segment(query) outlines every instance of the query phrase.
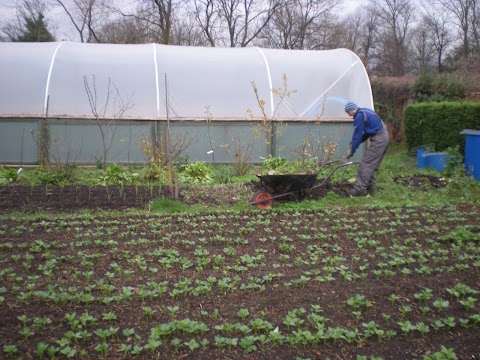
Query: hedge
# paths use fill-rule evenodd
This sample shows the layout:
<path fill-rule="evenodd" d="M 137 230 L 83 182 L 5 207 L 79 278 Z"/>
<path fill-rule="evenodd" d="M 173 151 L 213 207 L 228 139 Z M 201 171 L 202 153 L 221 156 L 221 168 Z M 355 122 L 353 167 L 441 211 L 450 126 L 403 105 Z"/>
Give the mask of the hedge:
<path fill-rule="evenodd" d="M 437 102 L 433 103 L 420 103 L 409 105 L 406 110 L 404 116 L 404 122 L 406 139 L 409 150 L 426 145 L 434 145 L 435 151 L 442 151 L 448 148 L 458 146 L 462 153 L 463 152 L 465 140 L 465 135 L 461 135 L 460 132 L 465 129 L 469 129 L 480 130 L 480 102 Z"/>
<path fill-rule="evenodd" d="M 375 100 L 375 110 L 387 125 L 392 140 L 399 142 L 403 141 L 404 137 L 402 122 L 403 113 L 412 95 L 412 89 L 415 79 L 414 77 L 408 77 L 376 77 L 371 79 L 372 92 Z"/>

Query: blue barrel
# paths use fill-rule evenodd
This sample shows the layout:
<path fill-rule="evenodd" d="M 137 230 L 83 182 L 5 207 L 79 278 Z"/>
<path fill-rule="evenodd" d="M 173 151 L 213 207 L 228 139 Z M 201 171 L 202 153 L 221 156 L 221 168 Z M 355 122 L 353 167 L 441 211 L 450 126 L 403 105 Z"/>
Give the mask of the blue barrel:
<path fill-rule="evenodd" d="M 440 172 L 445 170 L 447 164 L 449 160 L 449 154 L 445 153 L 434 153 L 436 152 L 431 153 L 419 148 L 417 151 L 417 169 L 424 169 L 429 168 L 434 169 Z"/>
<path fill-rule="evenodd" d="M 449 154 L 445 153 L 427 153 L 429 154 L 425 154 L 426 163 L 426 167 L 435 169 L 436 170 L 440 172 L 445 170 L 447 164 L 449 160 Z"/>
<path fill-rule="evenodd" d="M 417 153 L 417 167 L 418 169 L 422 169 L 426 167 L 426 159 L 425 155 L 426 151 L 423 149 L 418 149 L 416 155 Z"/>
<path fill-rule="evenodd" d="M 465 166 L 466 172 L 469 176 L 473 176 L 476 180 L 480 180 L 480 130 L 465 129 L 460 133 L 466 135 L 465 154 Z"/>

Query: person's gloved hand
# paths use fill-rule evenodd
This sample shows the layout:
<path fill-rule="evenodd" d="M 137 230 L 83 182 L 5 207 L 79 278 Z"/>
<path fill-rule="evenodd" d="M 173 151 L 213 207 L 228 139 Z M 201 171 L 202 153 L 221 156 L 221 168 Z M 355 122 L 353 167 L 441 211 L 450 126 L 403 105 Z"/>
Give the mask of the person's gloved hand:
<path fill-rule="evenodd" d="M 354 154 L 351 152 L 350 153 L 347 157 L 346 159 L 349 160 L 353 157 Z"/>

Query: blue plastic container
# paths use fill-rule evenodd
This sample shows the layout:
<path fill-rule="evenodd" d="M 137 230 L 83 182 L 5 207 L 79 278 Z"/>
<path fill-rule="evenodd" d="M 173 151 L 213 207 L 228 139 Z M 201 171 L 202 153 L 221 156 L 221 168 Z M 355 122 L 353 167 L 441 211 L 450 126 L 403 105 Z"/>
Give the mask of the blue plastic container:
<path fill-rule="evenodd" d="M 434 169 L 440 172 L 445 170 L 445 168 L 449 160 L 449 155 L 446 153 L 430 153 L 420 148 L 417 152 L 417 168 L 422 169 L 429 168 Z"/>
<path fill-rule="evenodd" d="M 422 169 L 426 167 L 426 159 L 424 155 L 426 152 L 426 151 L 422 149 L 418 149 L 416 155 L 417 153 L 417 167 L 418 169 Z"/>
<path fill-rule="evenodd" d="M 428 153 L 426 156 L 426 160 L 427 166 L 428 168 L 432 168 L 440 172 L 445 170 L 447 164 L 449 160 L 449 154 L 445 153 Z"/>
<path fill-rule="evenodd" d="M 465 163 L 466 173 L 471 176 L 473 176 L 476 180 L 480 180 L 480 130 L 465 129 L 460 133 L 466 135 L 465 154 Z"/>

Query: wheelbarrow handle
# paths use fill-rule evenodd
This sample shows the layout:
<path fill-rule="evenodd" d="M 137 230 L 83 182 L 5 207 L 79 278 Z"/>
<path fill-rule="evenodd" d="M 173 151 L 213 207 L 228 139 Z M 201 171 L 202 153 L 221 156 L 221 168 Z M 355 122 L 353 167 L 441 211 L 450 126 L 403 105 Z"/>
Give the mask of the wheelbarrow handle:
<path fill-rule="evenodd" d="M 340 168 L 345 168 L 350 165 L 358 163 L 358 162 L 349 161 L 336 166 L 328 176 L 320 183 L 316 185 L 315 185 L 311 188 L 312 190 L 319 187 L 324 185 L 327 181 L 328 182 L 335 172 Z M 339 160 L 338 160 L 334 162 L 341 161 Z"/>
<path fill-rule="evenodd" d="M 342 161 L 339 159 L 335 160 L 334 160 L 323 163 L 319 168 L 317 173 L 318 173 L 325 167 L 331 164 L 336 163 Z"/>

